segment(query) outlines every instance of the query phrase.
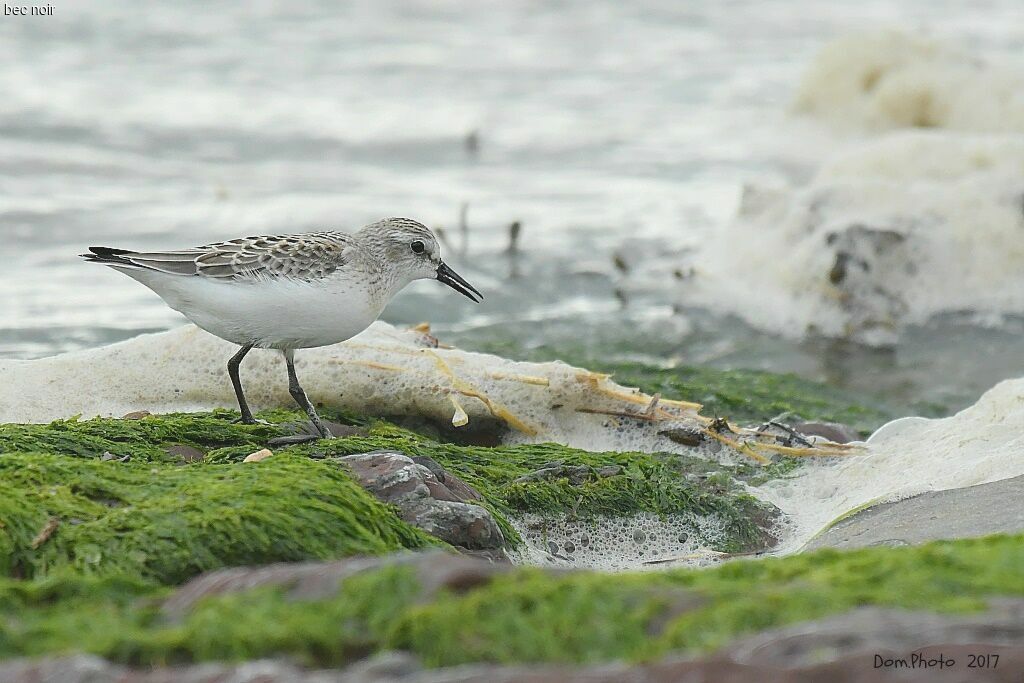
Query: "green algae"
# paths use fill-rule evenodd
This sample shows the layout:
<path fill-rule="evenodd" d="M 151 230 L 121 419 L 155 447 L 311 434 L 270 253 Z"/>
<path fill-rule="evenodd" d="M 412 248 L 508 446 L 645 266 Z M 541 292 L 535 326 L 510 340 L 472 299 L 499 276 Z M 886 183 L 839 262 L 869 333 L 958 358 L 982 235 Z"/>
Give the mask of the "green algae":
<path fill-rule="evenodd" d="M 766 530 L 776 514 L 773 508 L 746 493 L 739 481 L 754 475 L 753 468 L 723 466 L 683 455 L 630 452 L 593 453 L 554 444 L 487 447 L 440 442 L 386 421 L 333 416 L 361 429 L 359 434 L 305 445 L 274 449 L 276 454 L 293 456 L 287 478 L 292 482 L 313 478 L 319 488 L 337 489 L 338 502 L 354 489 L 333 457 L 384 449 L 431 458 L 478 490 L 512 546 L 521 542 L 509 519 L 528 512 L 546 517 L 626 517 L 642 512 L 669 515 L 683 513 L 716 517 L 725 528 L 725 536 L 702 540 L 723 553 L 762 549 L 773 542 Z M 160 415 L 137 420 L 105 419 L 57 421 L 48 425 L 0 425 L 0 465 L 13 454 L 44 450 L 52 457 L 22 455 L 19 463 L 31 462 L 51 475 L 38 474 L 39 481 L 25 481 L 13 464 L 0 468 L 0 489 L 7 485 L 17 503 L 9 514 L 27 515 L 30 521 L 11 522 L 21 530 L 19 551 L 53 516 L 61 520 L 103 517 L 104 526 L 119 515 L 139 514 L 139 499 L 174 494 L 164 486 L 201 489 L 203 493 L 190 500 L 191 522 L 203 522 L 199 506 L 205 505 L 210 515 L 221 505 L 207 482 L 223 482 L 246 455 L 264 447 L 268 439 L 287 433 L 286 423 L 301 421 L 300 413 L 281 410 L 260 414 L 272 424 L 250 426 L 231 423 L 231 412 Z M 69 482 L 88 493 L 71 497 L 75 504 L 61 502 L 65 497 L 24 499 L 26 487 L 43 486 L 56 479 Z M 559 476 L 535 481 L 519 480 L 552 462 L 590 469 L 582 482 Z M 284 486 L 286 490 L 263 493 L 268 498 L 278 494 L 283 517 L 314 496 L 302 497 L 302 490 Z M 0 538 L 0 555 L 1 571 L 35 571 L 23 567 L 27 559 L 14 553 L 15 541 L 8 541 L 6 553 Z M 206 452 L 203 461 L 186 464 L 165 450 L 173 444 L 185 444 Z M 98 530 L 87 554 L 76 553 L 71 564 L 108 566 L 111 560 L 87 561 L 106 545 Z M 262 490 L 237 485 L 233 493 L 239 507 Z M 130 458 L 129 462 L 93 462 L 105 454 Z M 173 520 L 162 516 L 153 523 L 168 524 Z M 326 470 L 333 472 L 333 480 L 322 481 Z M 8 513 L 0 502 L 0 522 Z M 613 475 L 600 474 L 601 468 L 612 468 Z M 203 561 L 191 569 L 212 566 Z M 41 567 L 57 563 L 57 559 L 49 559 Z M 283 524 L 276 517 L 264 523 Z M 132 513 L 116 512 L 126 506 Z"/>
<path fill-rule="evenodd" d="M 113 462 L 46 454 L 5 453 L 0 458 L 0 572 L 9 576 L 34 577 L 67 567 L 81 573 L 120 573 L 172 584 L 206 570 L 227 566 L 295 560 L 332 558 L 356 554 L 378 554 L 401 548 L 421 548 L 437 543 L 430 536 L 403 523 L 391 510 L 374 499 L 336 466 L 286 454 L 255 464 L 167 466 L 148 462 Z"/>
<path fill-rule="evenodd" d="M 932 543 L 918 547 L 872 548 L 846 552 L 827 550 L 788 558 L 733 562 L 713 569 L 619 574 L 548 572 L 522 567 L 473 588 L 424 596 L 411 566 L 389 565 L 347 578 L 333 597 L 301 602 L 278 589 L 262 588 L 205 598 L 178 622 L 161 619 L 157 605 L 169 589 L 117 577 L 59 576 L 33 581 L 0 580 L 0 658 L 83 651 L 134 664 L 286 656 L 309 666 L 337 666 L 379 650 L 411 650 L 431 666 L 476 662 L 586 662 L 653 659 L 670 652 L 699 653 L 712 651 L 745 634 L 845 612 L 862 605 L 950 612 L 982 610 L 991 596 L 1024 595 L 1024 534 Z"/>
<path fill-rule="evenodd" d="M 983 609 L 988 595 L 1024 595 L 1024 535 L 935 543 L 917 548 L 876 548 L 843 553 L 831 550 L 781 559 L 735 562 L 707 571 L 679 571 L 656 575 L 546 575 L 536 571 L 500 578 L 486 588 L 463 596 L 447 596 L 410 610 L 394 631 L 388 645 L 414 651 L 436 666 L 473 661 L 597 661 L 601 659 L 652 659 L 673 651 L 708 652 L 723 646 L 739 635 L 836 614 L 864 605 L 951 612 Z M 672 615 L 672 590 L 687 589 L 703 602 Z M 665 587 L 644 600 L 636 595 L 643 588 Z M 650 612 L 657 614 L 658 632 L 652 634 Z M 526 639 L 507 639 L 500 634 L 531 634 Z M 595 641 L 608 649 L 593 650 Z M 585 610 L 609 610 L 595 615 Z"/>
<path fill-rule="evenodd" d="M 636 452 L 588 452 L 552 443 L 491 447 L 466 446 L 435 442 L 381 420 L 368 425 L 366 435 L 338 439 L 296 449 L 319 455 L 343 455 L 390 448 L 412 456 L 428 456 L 478 490 L 499 519 L 507 538 L 517 539 L 516 533 L 505 524 L 505 519 L 529 512 L 550 518 L 568 515 L 576 518 L 627 517 L 642 512 L 668 515 L 688 512 L 701 516 L 717 516 L 724 525 L 725 539 L 712 542 L 713 547 L 724 552 L 740 552 L 767 547 L 772 541 L 766 530 L 775 514 L 774 509 L 745 492 L 732 473 L 740 469 L 716 464 L 698 458 L 672 454 L 651 454 Z M 523 477 L 553 463 L 590 468 L 592 474 L 580 483 L 574 483 L 565 476 L 535 481 L 520 481 Z M 601 476 L 601 468 L 617 468 L 618 474 Z"/>
<path fill-rule="evenodd" d="M 105 452 L 117 457 L 129 456 L 135 460 L 170 462 L 178 460 L 164 449 L 169 445 L 185 445 L 204 450 L 231 445 L 238 447 L 259 447 L 268 439 L 285 433 L 280 426 L 273 424 L 244 425 L 232 423 L 235 414 L 222 409 L 205 413 L 171 414 L 134 419 L 57 420 L 46 425 L 26 424 L 0 424 L 0 454 L 11 452 L 40 452 L 91 458 L 101 457 Z M 293 416 L 288 411 L 274 411 L 261 416 L 269 419 Z"/>
<path fill-rule="evenodd" d="M 786 414 L 786 420 L 798 419 L 842 423 L 866 435 L 886 422 L 898 416 L 894 410 L 870 398 L 804 379 L 792 374 L 779 374 L 746 369 L 727 370 L 690 366 L 659 368 L 640 363 L 603 363 L 601 371 L 611 373 L 615 381 L 628 386 L 637 386 L 648 393 L 661 393 L 665 396 L 680 397 L 703 404 L 702 414 L 725 417 L 735 422 L 749 424 L 758 423 Z"/>

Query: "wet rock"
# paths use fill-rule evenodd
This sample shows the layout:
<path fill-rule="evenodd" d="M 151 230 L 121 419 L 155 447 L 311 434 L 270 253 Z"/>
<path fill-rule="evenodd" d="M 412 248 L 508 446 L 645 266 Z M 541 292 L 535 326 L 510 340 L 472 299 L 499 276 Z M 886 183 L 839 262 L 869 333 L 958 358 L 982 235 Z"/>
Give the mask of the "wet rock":
<path fill-rule="evenodd" d="M 167 454 L 179 460 L 184 463 L 189 463 L 198 462 L 204 459 L 206 454 L 202 451 L 191 446 L 180 444 L 168 446 L 164 449 Z"/>
<path fill-rule="evenodd" d="M 1024 599 L 994 599 L 986 613 L 944 614 L 863 607 L 844 614 L 769 631 L 734 641 L 717 653 L 699 658 L 672 657 L 640 664 L 617 662 L 596 665 L 478 664 L 424 670 L 412 654 L 385 651 L 336 670 L 309 671 L 278 659 L 134 669 L 88 655 L 0 662 L 0 681 L 12 683 L 66 682 L 73 683 L 304 683 L 476 683 L 667 683 L 677 681 L 697 683 L 812 683 L 825 680 L 840 683 L 884 682 L 893 680 L 932 683 L 971 681 L 1019 682 L 1024 665 Z M 430 593 L 443 588 L 460 592 L 487 582 L 504 569 L 456 555 L 434 553 L 410 561 L 408 554 L 401 559 L 425 574 Z M 940 656 L 956 663 L 945 667 L 878 666 L 876 655 L 885 660 L 911 657 L 913 652 L 930 661 Z M 698 609 L 701 598 L 679 591 L 668 604 L 668 613 Z M 968 669 L 971 654 L 998 655 L 997 667 Z M 220 574 L 261 571 L 235 569 L 218 571 L 195 580 L 179 591 Z M 271 583 L 251 581 L 241 574 L 234 591 Z M 322 572 L 343 562 L 283 566 L 319 567 Z M 288 577 L 279 575 L 277 585 L 291 587 Z M 657 618 L 652 624 L 652 634 L 662 625 Z M 396 556 L 371 561 L 395 561 Z"/>
<path fill-rule="evenodd" d="M 39 683 L 52 681 L 62 683 L 313 683 L 333 683 L 360 679 L 342 678 L 339 671 L 306 671 L 290 663 L 274 660 L 258 660 L 240 663 L 209 663 L 149 669 L 133 669 L 90 655 L 74 655 L 65 657 L 30 660 L 16 660 L 0 663 L 0 681 L 7 683 Z M 363 681 L 384 680 L 384 676 L 372 672 Z"/>
<path fill-rule="evenodd" d="M 409 456 L 412 461 L 429 469 L 440 482 L 444 483 L 447 476 L 447 474 L 443 467 L 432 458 L 428 456 Z"/>
<path fill-rule="evenodd" d="M 344 464 L 360 484 L 382 501 L 398 505 L 406 497 L 423 498 L 430 496 L 430 490 L 427 484 L 428 479 L 440 484 L 430 470 L 413 462 L 411 458 L 399 452 L 384 450 L 339 457 L 337 461 Z M 444 493 L 439 490 L 442 499 L 452 501 L 457 500 L 452 493 Z"/>
<path fill-rule="evenodd" d="M 485 549 L 477 549 L 459 548 L 459 553 L 465 556 L 482 560 L 491 563 L 496 563 L 508 565 L 512 566 L 512 560 L 503 548 Z"/>
<path fill-rule="evenodd" d="M 392 451 L 376 451 L 346 456 L 332 459 L 344 464 L 360 484 L 379 499 L 396 506 L 402 519 L 453 545 L 474 550 L 497 549 L 504 547 L 504 538 L 492 514 L 483 507 L 467 502 L 479 500 L 481 495 L 456 477 L 446 472 L 433 459 L 423 465 L 402 453 Z M 436 476 L 439 469 L 442 477 Z"/>
<path fill-rule="evenodd" d="M 457 477 L 446 472 L 441 465 L 431 458 L 427 456 L 412 456 L 411 458 L 416 464 L 424 466 L 431 471 L 439 482 L 459 501 L 466 502 L 473 500 L 482 500 L 481 494 Z"/>
<path fill-rule="evenodd" d="M 817 621 L 770 631 L 732 643 L 727 649 L 729 657 L 738 663 L 766 665 L 776 667 L 798 667 L 812 665 L 821 661 L 822 653 L 829 653 L 833 659 L 842 660 L 859 653 L 907 653 L 939 643 L 959 644 L 986 643 L 995 646 L 1024 645 L 1024 600 L 1017 598 L 993 599 L 988 612 L 981 614 L 947 615 L 923 611 L 913 612 L 903 610 L 865 607 Z M 964 658 L 962 670 L 967 670 Z"/>
<path fill-rule="evenodd" d="M 422 666 L 418 658 L 410 653 L 401 651 L 386 651 L 371 656 L 357 662 L 345 668 L 343 672 L 343 681 L 354 683 L 361 681 L 389 681 L 410 676 L 422 671 Z"/>
<path fill-rule="evenodd" d="M 854 430 L 848 426 L 839 423 L 821 422 L 799 422 L 792 425 L 794 430 L 805 436 L 818 436 L 835 443 L 843 444 L 861 440 L 860 435 Z"/>
<path fill-rule="evenodd" d="M 872 506 L 840 521 L 810 543 L 808 549 L 828 547 L 847 549 L 882 545 L 895 546 L 916 544 L 936 540 L 976 537 L 997 533 L 1018 533 L 1024 530 L 1024 506 L 1007 502 L 1024 500 L 1024 475 L 991 483 L 956 489 L 926 493 L 899 501 Z"/>
<path fill-rule="evenodd" d="M 696 659 L 676 655 L 643 664 L 616 662 L 597 665 L 479 664 L 426 670 L 412 654 L 383 651 L 338 670 L 309 671 L 275 660 L 132 669 L 87 655 L 0 662 L 0 681 L 15 683 L 47 681 L 142 683 L 198 682 L 202 683 L 249 682 L 404 681 L 408 683 L 488 681 L 572 683 L 655 682 L 683 681 L 736 683 L 755 679 L 762 682 L 866 681 L 1017 681 L 1024 666 L 1024 597 L 992 597 L 983 612 L 941 613 L 890 608 L 862 607 L 814 621 L 802 622 L 735 639 L 717 651 Z M 160 608 L 164 618 L 173 624 L 186 617 L 200 600 L 274 586 L 288 599 L 300 601 L 331 599 L 344 581 L 363 572 L 400 565 L 413 571 L 420 594 L 408 598 L 414 602 L 429 601 L 442 592 L 460 594 L 482 587 L 513 569 L 443 551 L 345 559 L 331 562 L 286 563 L 261 567 L 223 569 L 199 576 L 173 592 Z M 707 607 L 707 598 L 681 587 L 661 582 L 657 590 L 662 609 L 647 622 L 647 631 L 652 637 L 660 635 L 682 614 Z M 876 658 L 908 658 L 917 651 L 928 660 L 940 655 L 957 661 L 956 667 L 878 667 Z M 969 654 L 999 655 L 998 667 L 968 669 Z"/>
<path fill-rule="evenodd" d="M 161 607 L 162 613 L 173 621 L 184 617 L 198 601 L 211 596 L 229 594 L 261 587 L 274 586 L 284 588 L 286 598 L 303 601 L 325 599 L 335 595 L 344 580 L 359 573 L 391 566 L 410 566 L 414 568 L 421 591 L 420 599 L 427 600 L 441 590 L 459 593 L 487 584 L 495 577 L 512 569 L 512 564 L 498 564 L 458 554 L 438 550 L 418 553 L 395 553 L 390 555 L 369 557 L 355 557 L 329 562 L 280 563 L 256 567 L 228 568 L 205 573 L 191 580 L 172 594 Z"/>
<path fill-rule="evenodd" d="M 364 436 L 368 433 L 364 428 L 356 426 L 343 424 L 328 420 L 324 420 L 323 424 L 334 437 L 341 438 L 355 436 Z M 308 425 L 310 429 L 313 429 L 312 425 Z"/>
<path fill-rule="evenodd" d="M 504 538 L 491 513 L 481 506 L 427 497 L 414 501 L 404 501 L 399 504 L 400 516 L 406 521 L 449 543 L 464 548 L 476 550 L 495 549 L 504 547 Z"/>

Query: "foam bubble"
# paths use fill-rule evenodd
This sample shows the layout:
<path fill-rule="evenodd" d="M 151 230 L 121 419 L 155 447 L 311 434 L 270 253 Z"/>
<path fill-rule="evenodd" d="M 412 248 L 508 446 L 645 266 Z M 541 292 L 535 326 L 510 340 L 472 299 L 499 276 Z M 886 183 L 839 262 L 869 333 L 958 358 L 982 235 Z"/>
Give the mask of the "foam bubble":
<path fill-rule="evenodd" d="M 641 513 L 634 516 L 622 518 L 570 519 L 566 517 L 551 518 L 529 515 L 514 521 L 514 526 L 526 544 L 515 560 L 527 564 L 563 566 L 610 571 L 644 568 L 663 568 L 677 566 L 705 566 L 717 561 L 719 555 L 708 547 L 726 538 L 724 521 L 716 515 L 700 517 L 690 513 L 662 517 L 648 513 Z"/>

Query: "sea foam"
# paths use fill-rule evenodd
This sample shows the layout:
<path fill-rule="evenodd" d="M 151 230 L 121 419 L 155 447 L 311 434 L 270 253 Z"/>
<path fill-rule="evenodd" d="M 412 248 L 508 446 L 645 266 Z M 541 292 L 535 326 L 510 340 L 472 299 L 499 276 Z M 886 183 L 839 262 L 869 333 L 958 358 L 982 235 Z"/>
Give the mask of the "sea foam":
<path fill-rule="evenodd" d="M 297 351 L 296 371 L 311 401 L 369 416 L 412 416 L 461 425 L 508 425 L 507 442 L 555 442 L 590 450 L 689 451 L 658 432 L 671 428 L 698 428 L 702 425 L 691 408 L 662 401 L 657 409 L 671 412 L 675 419 L 657 424 L 615 419 L 617 414 L 647 408 L 653 397 L 616 384 L 606 376 L 558 362 L 534 363 L 513 361 L 487 354 L 437 347 L 437 340 L 423 332 L 377 322 L 361 334 L 342 344 Z M 238 347 L 189 325 L 167 332 L 146 334 L 112 345 L 35 360 L 0 360 L 0 422 L 41 422 L 70 417 L 118 416 L 142 409 L 153 413 L 238 408 L 225 366 Z M 252 409 L 295 405 L 290 397 L 284 360 L 277 351 L 254 350 L 246 358 L 239 373 Z M 728 449 L 719 449 L 719 460 L 730 460 Z"/>
<path fill-rule="evenodd" d="M 864 453 L 838 461 L 814 463 L 791 478 L 769 482 L 755 491 L 757 495 L 779 506 L 787 516 L 780 553 L 794 552 L 835 521 L 870 504 L 900 500 L 920 493 L 966 487 L 1024 475 L 1024 378 L 1003 381 L 987 392 L 973 405 L 948 418 L 934 419 L 907 417 L 890 422 L 876 431 L 866 442 Z M 1019 501 L 1007 501 L 1008 505 L 1019 505 Z"/>
<path fill-rule="evenodd" d="M 1024 72 L 1010 65 L 991 64 L 956 46 L 927 37 L 896 31 L 882 31 L 844 36 L 825 45 L 801 81 L 793 106 L 795 112 L 816 117 L 843 128 L 878 129 L 906 127 L 943 128 L 967 131 L 1024 132 Z"/>
<path fill-rule="evenodd" d="M 871 344 L 893 343 L 905 325 L 925 322 L 932 316 L 947 312 L 1016 313 L 1024 309 L 1024 147 L 1021 136 L 970 135 L 938 131 L 894 133 L 847 150 L 826 161 L 804 187 L 750 188 L 745 192 L 736 219 L 705 241 L 692 256 L 694 276 L 679 288 L 685 300 L 741 316 L 754 326 L 795 338 L 809 334 L 848 338 Z"/>

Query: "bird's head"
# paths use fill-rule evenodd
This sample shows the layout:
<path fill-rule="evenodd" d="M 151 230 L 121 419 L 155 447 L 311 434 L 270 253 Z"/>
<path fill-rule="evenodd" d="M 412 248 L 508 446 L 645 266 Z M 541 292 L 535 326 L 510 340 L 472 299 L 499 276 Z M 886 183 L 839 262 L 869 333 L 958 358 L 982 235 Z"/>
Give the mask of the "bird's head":
<path fill-rule="evenodd" d="M 483 297 L 475 288 L 441 260 L 439 241 L 425 225 L 413 220 L 404 218 L 388 218 L 365 227 L 361 233 L 403 285 L 416 279 L 437 279 L 479 304 Z"/>

